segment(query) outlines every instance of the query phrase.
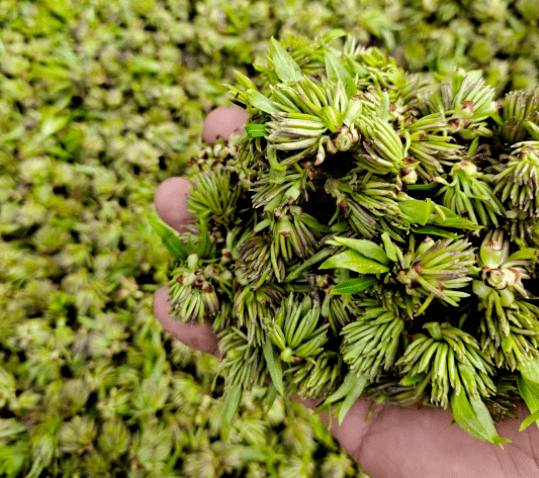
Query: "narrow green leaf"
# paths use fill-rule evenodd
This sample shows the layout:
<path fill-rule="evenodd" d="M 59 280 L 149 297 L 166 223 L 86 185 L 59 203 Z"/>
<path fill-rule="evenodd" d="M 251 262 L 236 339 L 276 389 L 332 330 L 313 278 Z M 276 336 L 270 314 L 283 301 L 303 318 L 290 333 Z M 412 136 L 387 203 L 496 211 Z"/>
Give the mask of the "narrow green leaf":
<path fill-rule="evenodd" d="M 512 254 L 507 258 L 506 262 L 509 262 L 519 260 L 531 260 L 537 258 L 539 253 L 539 250 L 534 248 L 523 248 L 518 251 L 517 251 Z"/>
<path fill-rule="evenodd" d="M 253 230 L 254 233 L 257 233 L 269 226 L 271 225 L 271 220 L 272 219 L 266 218 L 256 225 L 254 229 Z"/>
<path fill-rule="evenodd" d="M 326 44 L 331 42 L 338 38 L 340 38 L 347 35 L 347 32 L 343 29 L 334 29 L 322 35 L 319 39 L 321 43 Z"/>
<path fill-rule="evenodd" d="M 336 83 L 340 80 L 344 88 L 349 99 L 357 93 L 357 89 L 354 80 L 349 72 L 345 67 L 342 61 L 337 54 L 332 51 L 326 51 L 325 56 L 325 62 L 326 72 L 328 80 Z"/>
<path fill-rule="evenodd" d="M 280 111 L 274 103 L 268 98 L 255 90 L 249 90 L 247 93 L 248 98 L 251 106 L 259 109 L 264 112 L 269 114 L 274 113 L 279 113 Z"/>
<path fill-rule="evenodd" d="M 154 230 L 159 236 L 166 247 L 173 256 L 175 260 L 180 261 L 185 260 L 192 251 L 192 249 L 187 247 L 180 239 L 172 229 L 155 219 L 152 215 L 148 214 L 147 219 Z"/>
<path fill-rule="evenodd" d="M 211 240 L 208 231 L 206 222 L 202 219 L 197 225 L 200 232 L 199 235 L 199 240 L 197 249 L 196 254 L 201 258 L 208 257 L 211 251 Z"/>
<path fill-rule="evenodd" d="M 263 350 L 266 361 L 272 382 L 275 386 L 279 393 L 284 397 L 284 393 L 282 377 L 282 365 L 277 353 L 275 351 L 273 345 L 269 336 L 266 336 L 266 340 L 265 345 Z"/>
<path fill-rule="evenodd" d="M 360 396 L 364 389 L 367 381 L 367 377 L 363 374 L 359 374 L 356 378 L 355 382 L 351 391 L 347 395 L 343 403 L 341 404 L 339 412 L 338 421 L 340 426 L 345 417 L 352 406 L 357 400 Z"/>
<path fill-rule="evenodd" d="M 286 170 L 286 166 L 281 165 L 278 161 L 277 157 L 277 153 L 275 149 L 271 147 L 268 146 L 266 149 L 266 156 L 271 167 L 276 170 L 280 171 L 284 171 Z"/>
<path fill-rule="evenodd" d="M 333 242 L 347 247 L 359 253 L 367 258 L 388 266 L 390 261 L 386 253 L 382 247 L 371 241 L 360 239 L 353 239 L 342 237 L 334 237 L 332 241 L 326 241 L 329 243 Z"/>
<path fill-rule="evenodd" d="M 384 122 L 388 122 L 389 120 L 389 96 L 387 91 L 383 91 L 382 97 L 380 105 L 380 109 L 378 115 L 379 119 Z"/>
<path fill-rule="evenodd" d="M 463 218 L 462 217 L 448 218 L 444 221 L 437 217 L 432 217 L 429 223 L 440 226 L 447 227 L 463 229 L 474 230 L 478 230 L 483 229 L 483 226 L 477 225 L 471 221 Z"/>
<path fill-rule="evenodd" d="M 276 387 L 274 383 L 270 383 L 267 389 L 266 402 L 266 403 L 269 410 L 272 406 L 278 394 L 277 388 Z"/>
<path fill-rule="evenodd" d="M 422 234 L 441 236 L 441 237 L 457 239 L 463 236 L 457 234 L 442 230 L 432 226 L 422 226 L 420 227 L 411 227 L 412 232 Z"/>
<path fill-rule="evenodd" d="M 446 227 L 450 227 L 463 229 L 474 230 L 479 230 L 483 228 L 483 226 L 476 225 L 471 221 L 463 218 L 448 208 L 444 207 L 445 206 L 436 205 L 436 209 L 446 217 L 442 218 L 441 216 L 434 211 L 428 221 L 429 224 Z"/>
<path fill-rule="evenodd" d="M 530 416 L 523 420 L 519 429 L 520 432 L 524 431 L 527 428 L 533 423 L 536 422 L 539 429 L 539 410 L 537 410 L 537 411 L 530 415 Z"/>
<path fill-rule="evenodd" d="M 396 251 L 397 246 L 393 244 L 393 243 L 388 232 L 384 232 L 381 237 L 384 244 L 385 250 L 387 256 L 391 261 L 395 262 L 399 261 L 397 256 Z"/>
<path fill-rule="evenodd" d="M 263 137 L 268 134 L 266 125 L 264 124 L 247 124 L 244 126 L 249 138 L 262 137 Z"/>
<path fill-rule="evenodd" d="M 517 366 L 521 374 L 517 378 L 517 384 L 520 395 L 525 402 L 533 417 L 539 410 L 539 359 L 535 358 L 530 360 L 524 364 Z M 536 423 L 539 429 L 539 419 Z"/>
<path fill-rule="evenodd" d="M 226 390 L 223 396 L 223 404 L 221 412 L 221 434 L 223 439 L 228 440 L 229 435 L 233 420 L 238 410 L 242 394 L 242 384 L 237 384 Z"/>
<path fill-rule="evenodd" d="M 426 225 L 434 209 L 434 206 L 429 198 L 427 201 L 419 200 L 412 199 L 408 200 L 399 201 L 398 206 L 401 211 L 409 218 L 412 223 L 419 224 L 423 226 Z"/>
<path fill-rule="evenodd" d="M 322 223 L 318 222 L 318 220 L 312 216 L 305 213 L 300 216 L 302 217 L 301 218 L 302 222 L 306 224 L 309 228 L 323 233 L 328 233 L 330 232 L 330 228 Z"/>
<path fill-rule="evenodd" d="M 404 386 L 409 386 L 421 381 L 425 378 L 426 374 L 424 373 L 418 373 L 420 374 L 412 375 L 408 374 L 401 379 L 399 383 Z"/>
<path fill-rule="evenodd" d="M 342 124 L 342 116 L 338 110 L 333 106 L 324 106 L 321 110 L 322 115 L 321 119 L 324 121 L 325 127 L 333 133 L 335 133 Z"/>
<path fill-rule="evenodd" d="M 338 390 L 324 400 L 322 404 L 319 405 L 319 407 L 334 403 L 344 398 L 353 388 L 357 377 L 357 373 L 350 371 L 346 376 Z"/>
<path fill-rule="evenodd" d="M 237 82 L 245 89 L 248 90 L 252 90 L 250 89 L 256 90 L 256 87 L 252 81 L 247 77 L 237 70 L 234 70 L 235 77 Z"/>
<path fill-rule="evenodd" d="M 440 185 L 439 184 L 438 182 L 430 182 L 432 183 L 424 184 L 420 184 L 408 185 L 406 186 L 406 190 L 430 190 L 435 188 Z"/>
<path fill-rule="evenodd" d="M 355 278 L 339 284 L 331 290 L 331 294 L 337 295 L 344 294 L 350 294 L 365 290 L 371 286 L 376 282 L 376 278 L 369 278 L 363 277 L 361 278 Z"/>
<path fill-rule="evenodd" d="M 293 81 L 299 81 L 303 79 L 303 75 L 300 68 L 290 55 L 272 35 L 270 42 L 270 50 L 272 57 L 275 70 L 280 80 L 285 83 Z"/>
<path fill-rule="evenodd" d="M 362 274 L 375 274 L 387 272 L 389 271 L 389 267 L 374 261 L 368 259 L 356 252 L 349 250 L 331 257 L 327 259 L 324 263 L 319 266 L 320 269 L 341 268 L 347 269 Z"/>
<path fill-rule="evenodd" d="M 519 365 L 518 368 L 522 375 L 526 380 L 535 382 L 539 384 L 539 358 L 534 358 L 524 363 Z"/>
<path fill-rule="evenodd" d="M 450 407 L 455 422 L 468 433 L 484 441 L 489 442 L 494 444 L 503 450 L 503 443 L 511 443 L 511 440 L 501 437 L 497 434 L 493 420 L 486 406 L 479 397 L 472 397 L 469 401 L 464 390 L 459 393 L 453 392 L 451 396 Z"/>

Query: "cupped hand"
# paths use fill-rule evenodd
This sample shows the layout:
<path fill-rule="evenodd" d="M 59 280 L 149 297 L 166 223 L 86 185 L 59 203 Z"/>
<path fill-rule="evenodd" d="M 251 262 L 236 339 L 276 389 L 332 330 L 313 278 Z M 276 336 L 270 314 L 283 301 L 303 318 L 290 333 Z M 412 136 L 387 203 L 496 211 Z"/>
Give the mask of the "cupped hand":
<path fill-rule="evenodd" d="M 353 459 L 373 478 L 539 478 L 539 429 L 533 424 L 522 432 L 518 431 L 520 424 L 530 413 L 524 403 L 518 404 L 515 410 L 516 419 L 505 417 L 497 424 L 497 431 L 500 436 L 511 439 L 512 443 L 506 443 L 503 450 L 492 444 L 480 440 L 468 434 L 456 424 L 449 425 L 453 415 L 444 409 L 425 407 L 420 404 L 403 407 L 377 405 L 369 421 L 364 421 L 372 405 L 372 399 L 360 398 L 352 407 L 339 427 L 335 416 L 332 421 L 331 432 Z M 185 323 L 169 318 L 168 287 L 163 287 L 155 294 L 153 304 L 155 314 L 165 330 L 190 347 L 220 357 L 217 338 L 208 320 L 204 325 Z M 169 225 L 178 231 L 193 218 L 187 211 L 186 201 L 191 183 L 186 178 L 174 177 L 166 180 L 158 187 L 155 197 L 155 206 L 160 217 Z M 210 112 L 204 124 L 204 140 L 211 144 L 220 136 L 226 141 L 233 131 L 242 129 L 249 116 L 243 109 L 235 107 L 222 107 Z M 313 410 L 320 401 L 307 401 L 294 398 Z M 324 412 L 321 417 L 325 424 L 329 423 L 328 413 Z"/>

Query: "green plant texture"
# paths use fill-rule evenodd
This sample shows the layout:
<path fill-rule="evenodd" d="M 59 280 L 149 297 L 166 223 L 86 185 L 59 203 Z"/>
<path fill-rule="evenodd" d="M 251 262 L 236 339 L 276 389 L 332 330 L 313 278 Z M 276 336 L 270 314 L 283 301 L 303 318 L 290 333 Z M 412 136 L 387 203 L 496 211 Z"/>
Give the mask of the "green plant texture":
<path fill-rule="evenodd" d="M 192 230 L 175 237 L 178 252 L 169 283 L 170 316 L 183 321 L 211 320 L 220 338 L 226 407 L 222 415 L 225 438 L 243 391 L 272 379 L 267 398 L 293 393 L 307 400 L 326 397 L 318 409 L 337 407 L 340 424 L 359 395 L 372 396 L 376 403 L 407 405 L 418 402 L 451 410 L 456 422 L 475 437 L 501 446 L 510 440 L 496 435 L 494 420 L 509 415 L 519 399 L 524 399 L 533 416 L 537 412 L 536 369 L 539 365 L 539 308 L 536 303 L 539 250 L 539 88 L 513 91 L 496 101 L 494 89 L 486 84 L 478 70 L 467 72 L 459 67 L 442 82 L 408 73 L 374 47 L 365 48 L 343 30 L 332 30 L 309 44 L 289 34 L 281 43 L 272 37 L 266 61 L 254 65 L 261 79 L 261 88 L 238 71 L 235 86 L 229 85 L 231 101 L 245 108 L 250 116 L 241 135 L 205 150 L 209 161 L 192 161 L 189 175 L 195 183 L 186 205 L 195 218 Z M 337 49 L 330 44 L 345 37 Z"/>
<path fill-rule="evenodd" d="M 255 74 L 252 64 L 267 51 L 272 36 L 299 35 L 306 41 L 339 27 L 355 35 L 360 44 L 393 54 L 408 70 L 445 74 L 455 66 L 485 70 L 487 83 L 501 92 L 537 84 L 537 8 L 532 0 L 486 2 L 480 7 L 459 1 L 399 2 L 355 1 L 333 2 L 218 0 L 192 1 L 178 0 L 112 1 L 94 0 L 0 0 L 0 430 L 0 475 L 10 477 L 221 477 L 332 477 L 361 476 L 359 468 L 333 440 L 319 419 L 296 403 L 277 397 L 271 409 L 261 404 L 266 392 L 261 386 L 243 395 L 228 443 L 220 439 L 224 387 L 220 380 L 212 390 L 219 366 L 215 359 L 189 350 L 162 331 L 152 312 L 152 293 L 168 280 L 169 254 L 144 216 L 161 181 L 182 174 L 191 158 L 201 158 L 202 122 L 211 109 L 228 104 L 226 83 L 234 83 L 236 68 L 248 77 Z M 353 312 L 351 303 L 339 309 L 333 301 L 325 304 L 337 318 Z M 510 142 L 524 141 L 520 126 L 507 126 Z M 243 253 L 246 264 L 260 246 L 253 240 Z M 317 361 L 320 374 L 336 357 L 329 354 Z M 258 287 L 251 297 L 272 293 Z M 322 384 L 314 381 L 308 386 L 318 393 Z M 247 280 L 252 280 L 248 266 L 242 269 Z M 244 320 L 249 320 L 250 309 L 243 309 Z"/>

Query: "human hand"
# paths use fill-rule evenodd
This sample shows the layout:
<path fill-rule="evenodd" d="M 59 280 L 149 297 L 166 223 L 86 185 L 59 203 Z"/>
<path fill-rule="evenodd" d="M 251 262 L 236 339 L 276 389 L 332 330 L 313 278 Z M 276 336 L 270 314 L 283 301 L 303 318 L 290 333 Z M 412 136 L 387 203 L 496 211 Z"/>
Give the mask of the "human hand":
<path fill-rule="evenodd" d="M 533 424 L 522 432 L 518 431 L 521 421 L 530 414 L 524 403 L 518 404 L 515 410 L 516 419 L 504 417 L 497 425 L 498 434 L 513 440 L 502 449 L 492 444 L 478 440 L 455 424 L 450 426 L 451 412 L 442 409 L 426 407 L 420 404 L 403 407 L 377 405 L 369 421 L 364 421 L 372 405 L 372 399 L 360 398 L 351 408 L 341 425 L 337 426 L 337 418 L 332 419 L 331 433 L 349 454 L 373 478 L 539 478 L 539 429 Z M 220 357 L 217 337 L 213 332 L 209 320 L 204 325 L 179 322 L 169 318 L 168 288 L 164 287 L 155 293 L 153 304 L 155 314 L 165 330 L 190 347 Z M 175 177 L 166 180 L 158 187 L 155 197 L 155 205 L 160 218 L 177 231 L 193 217 L 187 211 L 186 201 L 191 182 L 183 178 Z M 234 130 L 241 129 L 249 114 L 236 107 L 217 108 L 210 113 L 204 124 L 204 140 L 212 144 L 220 135 L 225 141 Z M 321 400 L 303 400 L 291 397 L 313 410 Z M 325 425 L 329 423 L 328 413 L 324 412 L 320 415 Z"/>

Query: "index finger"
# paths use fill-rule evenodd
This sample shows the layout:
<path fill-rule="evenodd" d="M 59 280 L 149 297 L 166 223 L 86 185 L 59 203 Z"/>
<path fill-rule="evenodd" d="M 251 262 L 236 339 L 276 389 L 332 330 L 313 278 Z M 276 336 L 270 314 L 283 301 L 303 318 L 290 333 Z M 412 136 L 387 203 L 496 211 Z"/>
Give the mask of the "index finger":
<path fill-rule="evenodd" d="M 189 222 L 195 220 L 194 216 L 189 213 L 187 207 L 187 198 L 189 194 L 189 190 L 194 184 L 187 179 L 182 177 L 170 177 L 158 186 L 154 198 L 154 202 L 157 212 L 161 219 L 171 227 L 179 232 L 183 232 L 183 227 Z M 203 136 L 205 141 L 211 143 L 215 142 L 219 136 L 224 140 L 227 141 L 231 133 L 237 130 L 241 131 L 249 115 L 244 109 L 237 107 L 221 107 L 210 112 L 204 123 Z"/>

